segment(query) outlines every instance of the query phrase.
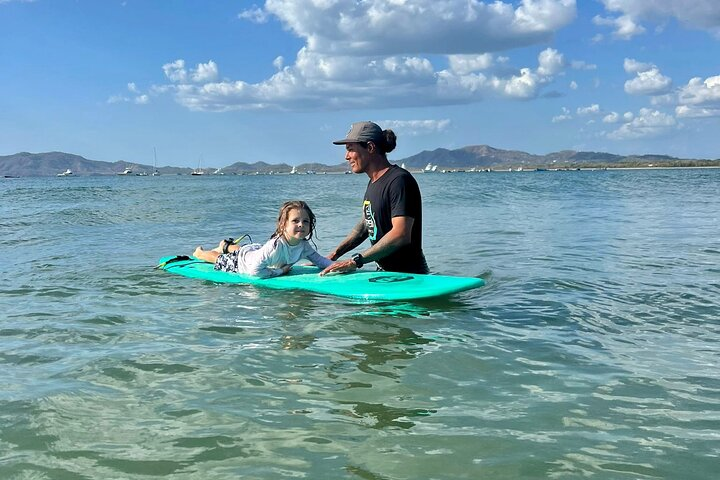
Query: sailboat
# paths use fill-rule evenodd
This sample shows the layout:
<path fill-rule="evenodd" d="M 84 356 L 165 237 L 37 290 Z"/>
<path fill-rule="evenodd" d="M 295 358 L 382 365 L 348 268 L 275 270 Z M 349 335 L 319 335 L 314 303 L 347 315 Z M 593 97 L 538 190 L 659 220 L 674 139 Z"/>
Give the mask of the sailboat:
<path fill-rule="evenodd" d="M 154 154 L 154 170 L 152 174 L 152 176 L 156 176 L 160 175 L 159 171 L 157 169 L 157 162 L 156 149 L 154 146 L 153 150 Z"/>
<path fill-rule="evenodd" d="M 205 173 L 202 169 L 202 156 L 201 154 L 198 164 L 198 168 L 193 170 L 191 174 L 192 175 L 204 175 Z"/>

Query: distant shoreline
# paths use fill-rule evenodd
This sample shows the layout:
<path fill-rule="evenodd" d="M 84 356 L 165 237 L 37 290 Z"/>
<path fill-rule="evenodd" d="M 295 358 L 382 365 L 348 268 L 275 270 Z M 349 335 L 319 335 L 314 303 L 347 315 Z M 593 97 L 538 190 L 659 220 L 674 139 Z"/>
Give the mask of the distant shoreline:
<path fill-rule="evenodd" d="M 664 166 L 642 167 L 594 167 L 552 168 L 548 169 L 542 168 L 510 168 L 471 170 L 467 169 L 448 169 L 430 172 L 419 169 L 406 169 L 413 174 L 424 174 L 436 175 L 462 173 L 474 174 L 489 173 L 533 173 L 554 172 L 591 171 L 599 172 L 604 171 L 633 170 L 676 170 L 699 169 L 720 169 L 720 164 L 710 166 Z M 244 173 L 212 174 L 201 175 L 205 177 L 262 176 L 305 176 L 344 175 L 349 173 L 334 171 L 326 171 L 328 172 L 310 173 L 268 172 Z M 51 178 L 56 177 L 61 178 L 84 177 L 113 177 L 118 175 L 102 173 L 86 173 L 58 177 L 48 175 L 28 176 L 6 175 L 0 176 L 3 179 L 38 178 Z M 194 176 L 190 174 L 179 173 L 175 174 L 162 174 L 158 177 Z M 144 177 L 153 175 L 131 175 L 131 177 Z"/>
<path fill-rule="evenodd" d="M 523 152 L 497 149 L 484 145 L 478 145 L 452 150 L 438 149 L 402 159 L 391 159 L 391 163 L 397 164 L 415 173 L 495 172 L 506 171 L 542 171 L 648 169 L 720 168 L 720 160 L 685 159 L 661 155 L 637 155 L 623 156 L 600 152 L 563 151 L 545 155 L 534 155 Z M 90 160 L 81 156 L 59 152 L 34 153 L 22 152 L 8 156 L 0 156 L 0 177 L 98 176 L 113 175 L 129 176 L 182 175 L 210 176 L 219 175 L 233 175 L 342 174 L 350 173 L 346 162 L 329 165 L 317 162 L 289 165 L 284 163 L 274 164 L 258 161 L 254 163 L 238 162 L 219 168 L 160 167 L 124 161 L 110 162 Z"/>

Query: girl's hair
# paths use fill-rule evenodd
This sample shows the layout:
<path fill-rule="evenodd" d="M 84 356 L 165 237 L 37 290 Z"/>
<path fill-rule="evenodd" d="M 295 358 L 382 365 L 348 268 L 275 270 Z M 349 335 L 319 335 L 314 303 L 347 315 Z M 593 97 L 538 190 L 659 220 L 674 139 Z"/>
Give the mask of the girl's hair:
<path fill-rule="evenodd" d="M 278 238 L 283 234 L 289 215 L 290 211 L 296 209 L 305 211 L 308 215 L 310 222 L 310 226 L 309 233 L 306 239 L 311 240 L 315 230 L 316 218 L 309 206 L 306 202 L 298 200 L 291 201 L 288 201 L 282 204 L 279 212 L 276 230 L 271 236 L 271 238 Z"/>

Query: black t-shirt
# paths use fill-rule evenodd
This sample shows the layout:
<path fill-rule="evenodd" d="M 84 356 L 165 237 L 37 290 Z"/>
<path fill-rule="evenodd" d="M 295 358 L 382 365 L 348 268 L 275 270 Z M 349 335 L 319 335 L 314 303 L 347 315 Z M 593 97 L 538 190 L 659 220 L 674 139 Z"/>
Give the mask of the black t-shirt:
<path fill-rule="evenodd" d="M 363 205 L 363 216 L 365 220 L 369 238 L 373 245 L 392 229 L 392 218 L 400 216 L 410 217 L 414 219 L 411 235 L 411 243 L 397 250 L 390 255 L 375 262 L 384 270 L 389 271 L 411 273 L 430 273 L 422 249 L 422 210 L 420 190 L 417 183 L 410 173 L 396 165 L 392 165 L 388 171 L 374 183 L 370 182 L 365 193 Z"/>

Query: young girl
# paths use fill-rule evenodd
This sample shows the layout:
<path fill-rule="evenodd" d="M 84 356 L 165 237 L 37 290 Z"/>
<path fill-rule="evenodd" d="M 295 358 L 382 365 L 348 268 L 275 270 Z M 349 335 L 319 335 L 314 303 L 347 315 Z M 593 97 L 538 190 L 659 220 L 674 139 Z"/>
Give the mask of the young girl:
<path fill-rule="evenodd" d="M 255 243 L 241 246 L 229 244 L 225 239 L 214 250 L 205 250 L 199 245 L 193 254 L 195 258 L 216 264 L 213 269 L 230 272 L 250 274 L 262 278 L 268 278 L 285 274 L 289 272 L 293 264 L 304 258 L 324 270 L 334 262 L 319 254 L 308 242 L 312 237 L 317 219 L 305 201 L 290 201 L 283 204 L 279 213 L 277 227 L 270 239 L 264 245 Z"/>

